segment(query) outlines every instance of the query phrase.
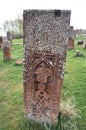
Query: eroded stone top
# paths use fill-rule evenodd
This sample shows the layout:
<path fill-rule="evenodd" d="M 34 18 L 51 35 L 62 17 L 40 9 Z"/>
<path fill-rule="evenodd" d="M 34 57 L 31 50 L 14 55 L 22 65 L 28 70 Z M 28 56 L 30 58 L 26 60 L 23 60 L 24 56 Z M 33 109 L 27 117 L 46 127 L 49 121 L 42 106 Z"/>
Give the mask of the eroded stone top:
<path fill-rule="evenodd" d="M 62 83 L 64 75 L 64 70 L 66 59 L 67 45 L 69 36 L 70 18 L 70 11 L 60 10 L 25 10 L 23 15 L 24 21 L 24 72 L 24 94 L 25 112 L 25 116 L 30 119 L 33 120 L 40 122 L 55 123 L 56 123 L 58 119 L 57 119 L 59 111 L 60 101 L 61 97 L 61 93 Z"/>
<path fill-rule="evenodd" d="M 52 52 L 56 52 L 58 50 L 59 46 L 59 42 L 62 46 L 64 43 L 65 48 L 67 43 L 68 43 L 69 24 L 70 24 L 70 11 L 68 10 L 24 10 L 24 14 L 23 12 L 24 18 L 24 44 L 26 44 L 27 48 L 30 48 L 34 50 L 35 49 L 43 50 L 47 50 L 48 48 L 52 50 Z M 61 47 L 60 45 L 60 49 Z"/>
<path fill-rule="evenodd" d="M 9 48 L 11 45 L 10 41 L 6 38 L 3 38 L 2 44 L 2 48 L 6 48 L 5 47 Z"/>
<path fill-rule="evenodd" d="M 74 38 L 74 31 L 73 26 L 70 26 L 69 31 L 69 38 L 70 36 L 73 40 Z"/>

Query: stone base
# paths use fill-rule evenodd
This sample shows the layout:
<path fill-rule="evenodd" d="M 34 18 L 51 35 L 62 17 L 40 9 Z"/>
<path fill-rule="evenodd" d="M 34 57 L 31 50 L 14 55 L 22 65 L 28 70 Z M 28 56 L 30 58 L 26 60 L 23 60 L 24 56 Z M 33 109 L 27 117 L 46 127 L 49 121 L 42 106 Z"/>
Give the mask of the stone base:
<path fill-rule="evenodd" d="M 74 49 L 74 39 L 70 38 L 69 37 L 68 45 L 68 49 Z"/>
<path fill-rule="evenodd" d="M 7 48 L 9 47 L 4 47 L 3 50 L 3 60 L 10 60 L 11 58 L 11 47 Z"/>
<path fill-rule="evenodd" d="M 49 124 L 56 124 L 58 121 L 58 114 L 57 116 L 54 114 L 50 114 L 42 115 L 40 112 L 40 115 L 36 115 L 36 116 L 31 113 L 28 113 L 27 116 L 24 117 L 28 120 L 32 120 L 39 123 L 45 123 L 45 122 Z"/>

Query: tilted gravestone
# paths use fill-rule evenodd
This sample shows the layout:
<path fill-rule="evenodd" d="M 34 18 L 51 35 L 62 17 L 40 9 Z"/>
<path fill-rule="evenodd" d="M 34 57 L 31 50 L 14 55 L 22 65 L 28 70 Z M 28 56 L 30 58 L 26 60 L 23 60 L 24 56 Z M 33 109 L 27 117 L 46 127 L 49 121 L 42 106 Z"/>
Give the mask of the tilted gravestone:
<path fill-rule="evenodd" d="M 68 38 L 70 23 L 70 16 L 71 12 L 68 10 L 24 10 L 23 14 L 24 30 L 24 98 L 25 114 L 26 118 L 39 122 L 56 123 L 58 120 L 58 116 L 60 103 L 61 97 L 62 84 L 64 75 L 64 70 L 66 59 L 66 54 L 67 48 Z"/>
<path fill-rule="evenodd" d="M 2 46 L 3 54 L 3 60 L 10 60 L 11 58 L 11 43 L 7 38 L 3 38 Z"/>
<path fill-rule="evenodd" d="M 73 26 L 70 26 L 69 33 L 69 38 L 68 45 L 68 49 L 74 49 L 74 34 L 75 36 Z"/>

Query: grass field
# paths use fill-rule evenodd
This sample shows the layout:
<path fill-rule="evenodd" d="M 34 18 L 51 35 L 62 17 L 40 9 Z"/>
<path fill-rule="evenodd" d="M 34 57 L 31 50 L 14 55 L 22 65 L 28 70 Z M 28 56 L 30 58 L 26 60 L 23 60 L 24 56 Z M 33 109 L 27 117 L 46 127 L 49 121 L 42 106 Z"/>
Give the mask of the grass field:
<path fill-rule="evenodd" d="M 2 50 L 0 50 L 0 130 L 28 130 L 27 128 L 24 128 L 24 113 L 23 94 L 23 66 L 21 65 L 22 66 L 15 65 L 15 61 L 18 59 L 22 59 L 23 57 L 23 50 L 22 39 L 20 40 L 13 40 L 13 44 L 17 43 L 21 43 L 22 44 L 12 46 L 12 60 L 5 62 L 3 61 L 3 57 Z M 68 50 L 67 55 L 66 65 L 65 72 L 63 87 L 62 93 L 62 97 L 70 98 L 74 98 L 77 108 L 81 111 L 80 114 L 81 118 L 77 119 L 77 125 L 79 129 L 80 130 L 86 130 L 86 50 L 83 49 L 81 45 L 79 45 L 75 44 L 75 48 L 76 49 L 71 50 Z M 78 49 L 83 53 L 85 57 L 74 57 L 75 53 L 75 50 L 76 50 Z M 34 130 L 37 130 L 36 127 L 36 125 L 37 125 L 38 129 L 39 130 L 44 130 L 44 128 L 40 127 L 36 124 L 32 122 L 31 126 L 32 125 L 34 125 Z M 86 38 L 81 37 L 77 37 L 75 40 L 75 43 L 76 43 L 78 39 L 86 39 Z M 33 130 L 32 128 L 29 130 Z"/>
<path fill-rule="evenodd" d="M 21 39 L 14 39 L 12 40 L 13 44 L 18 43 L 22 43 L 23 41 L 22 37 Z"/>

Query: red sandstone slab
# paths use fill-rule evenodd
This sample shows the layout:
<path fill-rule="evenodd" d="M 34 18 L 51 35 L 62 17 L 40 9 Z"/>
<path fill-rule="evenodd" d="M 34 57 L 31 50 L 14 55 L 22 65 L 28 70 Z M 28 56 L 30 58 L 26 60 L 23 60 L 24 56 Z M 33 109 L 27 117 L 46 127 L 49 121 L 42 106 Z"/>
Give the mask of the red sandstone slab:
<path fill-rule="evenodd" d="M 63 79 L 64 75 L 64 71 L 66 60 L 66 56 L 68 39 L 69 35 L 70 19 L 70 11 L 68 10 L 25 10 L 23 14 L 24 28 L 24 100 L 25 114 L 26 118 L 40 122 L 55 123 L 58 121 L 59 105 L 60 107 L 61 94 Z"/>

